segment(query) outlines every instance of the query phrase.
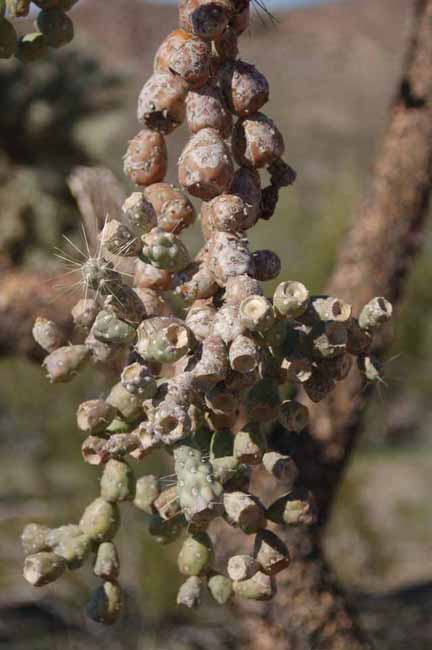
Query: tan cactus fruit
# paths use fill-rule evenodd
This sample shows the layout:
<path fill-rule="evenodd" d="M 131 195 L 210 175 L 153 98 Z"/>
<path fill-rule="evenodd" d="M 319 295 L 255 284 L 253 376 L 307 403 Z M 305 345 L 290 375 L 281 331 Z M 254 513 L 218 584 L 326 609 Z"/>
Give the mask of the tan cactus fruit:
<path fill-rule="evenodd" d="M 199 88 L 208 82 L 210 75 L 210 63 L 211 49 L 209 45 L 201 39 L 191 35 L 180 28 L 169 34 L 159 48 L 155 56 L 154 67 L 155 72 L 169 72 L 180 77 L 184 81 L 193 89 Z"/>
<path fill-rule="evenodd" d="M 234 158 L 238 164 L 251 167 L 255 169 L 261 168 L 266 166 L 282 156 L 284 152 L 284 142 L 281 134 L 271 119 L 266 116 L 262 113 L 257 113 L 241 119 L 240 119 L 234 127 L 232 139 L 232 147 Z"/>
<path fill-rule="evenodd" d="M 179 23 L 181 28 L 202 38 L 209 41 L 215 40 L 223 33 L 234 10 L 233 3 L 229 0 L 180 0 L 179 5 Z"/>
<path fill-rule="evenodd" d="M 139 96 L 137 115 L 139 121 L 144 123 L 146 127 L 164 134 L 169 134 L 182 124 L 185 118 L 186 112 L 186 105 L 185 103 L 188 87 L 185 81 L 177 75 L 167 72 L 161 72 L 153 74 L 143 87 Z"/>
<path fill-rule="evenodd" d="M 269 86 L 265 77 L 252 65 L 239 60 L 235 61 L 229 61 L 222 66 L 219 73 L 219 79 L 224 96 L 231 111 L 239 117 L 245 117 L 249 115 L 254 114 L 262 108 L 269 98 Z"/>
<path fill-rule="evenodd" d="M 228 189 L 232 181 L 234 170 L 233 163 L 229 149 L 217 131 L 211 128 L 206 128 L 201 130 L 192 137 L 180 156 L 178 165 L 178 177 L 180 185 L 193 196 L 206 200 L 210 200 Z"/>
<path fill-rule="evenodd" d="M 130 142 L 124 160 L 124 169 L 125 173 L 134 184 L 141 186 L 148 186 L 157 182 L 163 181 L 167 170 L 167 151 L 165 141 L 163 135 L 154 131 L 147 129 L 142 129 Z"/>

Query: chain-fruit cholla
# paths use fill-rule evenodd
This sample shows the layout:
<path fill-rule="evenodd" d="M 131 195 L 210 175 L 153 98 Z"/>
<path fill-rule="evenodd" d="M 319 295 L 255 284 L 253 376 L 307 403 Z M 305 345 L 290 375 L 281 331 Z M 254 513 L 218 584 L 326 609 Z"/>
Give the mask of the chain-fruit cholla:
<path fill-rule="evenodd" d="M 64 345 L 55 323 L 38 318 L 33 329 L 36 341 L 49 353 L 43 364 L 52 383 L 70 381 L 84 365 L 122 363 L 123 370 L 106 398 L 89 400 L 78 407 L 77 424 L 86 437 L 81 450 L 85 461 L 101 468 L 101 495 L 85 509 L 80 522 L 51 530 L 39 524 L 28 524 L 22 536 L 25 553 L 24 576 L 32 585 L 43 586 L 91 559 L 99 583 L 86 610 L 92 619 L 112 624 L 121 612 L 120 563 L 114 542 L 124 501 L 132 503 L 143 512 L 152 537 L 163 545 L 185 536 L 178 557 L 178 568 L 186 579 L 179 591 L 177 602 L 195 608 L 205 588 L 219 605 L 235 596 L 258 600 L 271 599 L 276 591 L 275 576 L 291 562 L 288 549 L 274 531 L 279 526 L 305 526 L 315 523 L 314 501 L 291 457 L 279 452 L 268 432 L 278 422 L 287 441 L 302 435 L 308 424 L 308 408 L 297 399 L 322 400 L 349 374 L 354 358 L 368 381 L 380 380 L 378 365 L 370 354 L 374 333 L 391 315 L 392 307 L 383 296 L 373 299 L 356 318 L 348 304 L 332 296 L 313 295 L 298 281 L 281 281 L 271 298 L 265 297 L 261 283 L 277 278 L 281 266 L 279 258 L 269 250 L 250 251 L 246 232 L 260 220 L 272 217 L 280 189 L 293 183 L 296 174 L 283 159 L 284 141 L 274 122 L 261 111 L 270 96 L 267 80 L 254 66 L 238 59 L 237 38 L 249 25 L 249 0 L 180 0 L 180 27 L 166 37 L 156 54 L 154 73 L 141 92 L 137 114 L 143 126 L 126 150 L 124 171 L 139 188 L 125 201 L 121 215 L 107 223 L 101 233 L 99 255 L 89 258 L 80 271 L 89 294 L 71 310 L 75 326 L 75 344 Z M 211 525 L 217 517 L 254 539 L 250 552 L 238 552 L 223 566 L 216 565 Z M 167 451 L 176 478 L 168 489 L 156 475 L 136 477 L 129 461 L 139 461 L 161 447 Z M 178 161 L 179 188 L 166 183 L 167 153 L 165 137 L 186 120 L 191 137 Z M 195 221 L 195 211 L 187 195 L 202 199 L 200 217 L 205 244 L 192 260 L 180 234 Z M 251 473 L 259 467 L 281 486 L 276 502 L 265 504 L 250 489 Z M 117 266 L 119 260 L 134 268 L 134 283 L 128 281 Z M 281 387 L 288 383 L 296 399 L 281 400 Z M 266 169 L 271 183 L 262 189 L 259 173 Z M 181 305 L 174 314 L 169 295 L 176 295 Z"/>

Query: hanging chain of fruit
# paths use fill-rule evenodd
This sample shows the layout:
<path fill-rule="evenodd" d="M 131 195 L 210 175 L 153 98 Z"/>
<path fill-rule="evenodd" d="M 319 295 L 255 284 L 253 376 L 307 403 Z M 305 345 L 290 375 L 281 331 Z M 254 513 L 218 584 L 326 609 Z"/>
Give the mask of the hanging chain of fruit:
<path fill-rule="evenodd" d="M 73 23 L 67 13 L 79 0 L 33 0 L 0 0 L 0 59 L 8 59 L 14 56 L 24 63 L 29 63 L 41 59 L 46 56 L 49 48 L 59 49 L 73 41 L 74 31 Z M 35 23 L 37 30 L 26 34 L 19 38 L 11 19 L 28 17 L 32 10 L 39 11 Z"/>
<path fill-rule="evenodd" d="M 120 615 L 122 597 L 118 580 L 120 563 L 113 539 L 120 524 L 120 505 L 129 501 L 142 511 L 154 540 L 165 545 L 184 536 L 178 558 L 179 571 L 187 578 L 178 593 L 178 604 L 196 607 L 205 588 L 219 605 L 235 596 L 258 600 L 271 599 L 276 589 L 275 576 L 290 564 L 289 550 L 277 534 L 278 526 L 310 526 L 315 520 L 314 503 L 291 456 L 279 453 L 269 433 L 276 422 L 283 426 L 286 440 L 295 440 L 308 426 L 308 410 L 301 400 L 321 401 L 349 374 L 354 358 L 369 382 L 380 380 L 378 363 L 370 354 L 374 333 L 391 316 L 392 306 L 382 297 L 374 298 L 355 318 L 349 305 L 333 296 L 313 295 L 298 281 L 281 281 L 272 297 L 265 297 L 262 284 L 279 276 L 281 260 L 269 250 L 250 251 L 246 232 L 261 219 L 271 219 L 281 189 L 294 181 L 295 173 L 283 159 L 284 141 L 274 122 L 261 111 L 270 96 L 267 80 L 254 66 L 238 59 L 237 39 L 249 22 L 249 0 L 180 0 L 179 28 L 167 36 L 156 54 L 153 74 L 139 96 L 138 117 L 143 127 L 129 145 L 124 162 L 125 172 L 138 188 L 124 203 L 121 218 L 108 221 L 100 234 L 99 251 L 78 268 L 87 292 L 71 311 L 75 326 L 74 344 L 64 344 L 55 323 L 37 318 L 33 337 L 49 353 L 43 364 L 51 383 L 70 381 L 85 364 L 123 364 L 119 379 L 105 399 L 88 400 L 78 407 L 77 425 L 86 437 L 81 450 L 85 461 L 101 469 L 100 496 L 85 509 L 80 522 L 52 529 L 36 524 L 27 525 L 22 537 L 25 553 L 24 576 L 33 586 L 43 586 L 91 559 L 99 583 L 86 610 L 92 619 L 110 624 Z M 217 541 L 211 525 L 217 517 L 245 533 L 245 550 L 218 566 L 213 549 Z M 166 183 L 167 159 L 166 136 L 186 121 L 191 136 L 178 161 L 179 188 Z M 153 474 L 136 477 L 132 466 L 162 447 L 175 472 L 171 486 Z M 195 212 L 187 194 L 202 200 L 200 218 L 205 244 L 193 260 L 179 235 L 195 221 Z M 251 474 L 259 468 L 280 487 L 278 499 L 266 505 L 250 488 Z M 175 315 L 167 296 L 175 294 L 183 303 Z M 120 271 L 120 262 L 134 269 L 133 283 Z M 281 386 L 288 384 L 295 399 L 281 400 Z M 270 185 L 261 188 L 260 170 L 268 171 Z"/>

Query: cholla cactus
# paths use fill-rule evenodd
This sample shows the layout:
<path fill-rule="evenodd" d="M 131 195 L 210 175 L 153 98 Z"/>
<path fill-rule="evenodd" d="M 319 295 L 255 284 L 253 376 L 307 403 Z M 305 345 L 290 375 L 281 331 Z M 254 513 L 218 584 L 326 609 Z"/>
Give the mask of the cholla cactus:
<path fill-rule="evenodd" d="M 157 52 L 154 75 L 141 92 L 138 114 L 145 126 L 129 144 L 124 169 L 138 187 L 122 208 L 124 221 L 107 224 L 100 238 L 101 254 L 87 261 L 81 270 L 87 287 L 94 295 L 79 301 L 72 311 L 79 344 L 64 346 L 53 322 L 36 321 L 35 339 L 49 352 L 44 364 L 51 382 L 67 382 L 87 363 L 109 363 L 113 357 L 123 359 L 123 370 L 106 399 L 89 400 L 78 407 L 78 428 L 88 436 L 82 447 L 84 461 L 102 467 L 100 496 L 86 508 L 79 524 L 50 530 L 32 523 L 24 529 L 25 577 L 36 587 L 54 581 L 67 569 L 76 569 L 93 553 L 95 574 L 102 582 L 91 599 L 87 613 L 98 622 L 113 623 L 121 610 L 121 593 L 118 583 L 120 564 L 113 540 L 120 524 L 120 504 L 128 500 L 149 516 L 149 534 L 164 545 L 186 534 L 178 558 L 179 571 L 187 578 L 178 595 L 178 602 L 195 608 L 205 587 L 220 605 L 233 596 L 259 600 L 271 599 L 276 591 L 275 576 L 291 562 L 286 545 L 267 526 L 269 522 L 283 526 L 312 525 L 315 518 L 314 502 L 292 458 L 275 450 L 267 431 L 278 421 L 294 439 L 308 424 L 308 407 L 295 399 L 282 401 L 280 387 L 287 383 L 316 403 L 325 398 L 350 371 L 353 355 L 369 380 L 378 367 L 369 354 L 375 330 L 391 316 L 391 305 L 382 297 L 372 300 L 355 319 L 348 304 L 329 296 L 312 296 L 299 281 L 281 281 L 272 297 L 265 297 L 261 283 L 278 277 L 281 262 L 272 251 L 250 251 L 247 232 L 260 218 L 271 218 L 280 189 L 293 183 L 295 173 L 283 160 L 284 142 L 275 124 L 261 111 L 269 96 L 268 83 L 255 67 L 237 59 L 237 36 L 247 27 L 249 0 L 180 0 L 180 28 L 168 36 Z M 211 523 L 219 517 L 254 539 L 253 551 L 230 557 L 227 567 L 215 566 Z M 136 480 L 127 456 L 138 462 L 162 446 L 172 458 L 175 484 L 164 490 L 160 478 L 146 474 Z M 166 136 L 186 118 L 192 135 L 179 160 L 179 189 L 164 183 L 167 162 Z M 192 261 L 178 234 L 194 221 L 194 210 L 185 192 L 202 199 L 201 216 L 205 245 Z M 270 481 L 277 481 L 285 494 L 266 506 L 249 488 L 251 471 L 262 466 Z M 134 287 L 129 286 L 112 262 L 112 253 L 136 264 Z M 163 298 L 169 290 L 184 301 L 175 316 Z M 259 169 L 268 169 L 271 184 L 262 190 Z"/>
<path fill-rule="evenodd" d="M 74 36 L 74 28 L 73 23 L 67 12 L 76 4 L 78 0 L 33 0 L 0 0 L 0 59 L 8 59 L 14 56 L 24 63 L 30 63 L 44 57 L 50 48 L 59 49 L 72 41 Z M 19 38 L 11 21 L 6 18 L 6 14 L 11 19 L 27 17 L 33 6 L 39 12 L 35 24 L 37 31 L 26 34 Z"/>

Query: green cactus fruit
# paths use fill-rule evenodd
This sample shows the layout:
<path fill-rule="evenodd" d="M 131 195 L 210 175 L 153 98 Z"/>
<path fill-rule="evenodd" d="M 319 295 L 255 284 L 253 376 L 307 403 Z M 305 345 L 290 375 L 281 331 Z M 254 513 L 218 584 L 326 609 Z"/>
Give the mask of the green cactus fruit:
<path fill-rule="evenodd" d="M 61 346 L 63 339 L 63 337 L 58 327 L 54 322 L 44 318 L 38 317 L 35 322 L 32 331 L 33 337 L 37 344 L 50 354 Z"/>
<path fill-rule="evenodd" d="M 231 580 L 236 581 L 241 581 L 249 579 L 259 571 L 260 567 L 256 559 L 250 555 L 244 554 L 230 556 L 227 566 L 227 571 Z"/>
<path fill-rule="evenodd" d="M 306 406 L 295 400 L 286 400 L 281 403 L 279 415 L 278 416 L 279 421 L 287 430 L 299 433 L 307 427 L 309 422 L 309 411 Z"/>
<path fill-rule="evenodd" d="M 18 41 L 17 32 L 16 34 L 15 28 L 4 16 L 0 15 L 0 59 L 10 59 L 15 53 L 17 49 Z"/>
<path fill-rule="evenodd" d="M 147 200 L 144 193 L 140 192 L 134 192 L 124 201 L 122 208 L 122 213 L 129 227 L 135 232 L 137 236 L 141 236 L 151 231 L 157 224 L 157 216 L 154 208 L 150 201 Z"/>
<path fill-rule="evenodd" d="M 290 558 L 287 546 L 284 543 L 279 537 L 269 530 L 262 530 L 257 533 L 254 544 L 254 556 L 264 572 L 268 575 L 273 576 L 285 569 L 290 564 Z"/>
<path fill-rule="evenodd" d="M 242 463 L 253 465 L 257 465 L 261 463 L 263 455 L 267 448 L 267 443 L 266 436 L 260 431 L 259 427 L 251 425 L 236 433 L 234 440 L 234 454 L 241 464 Z"/>
<path fill-rule="evenodd" d="M 152 374 L 151 370 L 147 365 L 136 362 L 125 367 L 121 374 L 121 382 L 124 388 L 130 393 L 137 396 L 144 400 L 152 398 L 156 394 L 157 388 L 157 384 Z"/>
<path fill-rule="evenodd" d="M 267 518 L 277 524 L 300 525 L 298 524 L 310 525 L 316 522 L 316 511 L 314 499 L 308 490 L 299 487 L 294 489 L 289 493 L 278 498 L 267 510 Z"/>
<path fill-rule="evenodd" d="M 87 535 L 93 540 L 98 543 L 111 540 L 115 535 L 119 526 L 120 520 L 119 510 L 117 504 L 108 502 L 101 498 L 96 498 L 85 510 L 80 521 L 79 525 L 83 533 Z"/>
<path fill-rule="evenodd" d="M 191 262 L 187 248 L 179 238 L 174 234 L 155 228 L 148 234 L 142 236 L 143 246 L 139 257 L 144 262 L 152 265 L 159 269 L 163 269 L 172 272 L 178 272 L 184 270 Z"/>
<path fill-rule="evenodd" d="M 135 494 L 135 480 L 132 470 L 126 462 L 112 459 L 106 463 L 101 480 L 101 498 L 109 502 L 115 503 L 133 499 Z"/>
<path fill-rule="evenodd" d="M 177 515 L 181 512 L 176 486 L 175 485 L 162 491 L 153 502 L 153 506 L 161 518 L 165 520 L 169 520 Z"/>
<path fill-rule="evenodd" d="M 184 520 L 180 516 L 167 520 L 162 519 L 159 515 L 153 515 L 150 520 L 149 527 L 149 533 L 155 541 L 162 545 L 166 545 L 175 542 L 181 535 L 184 529 Z"/>
<path fill-rule="evenodd" d="M 139 355 L 146 361 L 155 361 L 159 363 L 173 363 L 185 356 L 194 345 L 194 337 L 188 327 L 180 320 L 172 317 L 155 317 L 143 321 L 138 328 L 138 340 L 136 345 L 136 349 Z"/>
<path fill-rule="evenodd" d="M 108 404 L 116 408 L 124 421 L 133 423 L 139 419 L 143 412 L 142 401 L 137 396 L 133 395 L 123 387 L 122 383 L 117 383 L 111 390 L 109 395 L 106 400 Z"/>
<path fill-rule="evenodd" d="M 83 565 L 91 550 L 92 543 L 90 537 L 82 532 L 78 525 L 68 525 L 55 529 L 51 530 L 48 535 L 47 540 L 53 552 L 64 559 L 69 569 L 78 569 Z"/>
<path fill-rule="evenodd" d="M 114 345 L 127 345 L 135 339 L 136 331 L 132 326 L 118 318 L 112 311 L 102 310 L 97 315 L 92 328 L 92 333 L 97 340 L 102 342 Z"/>
<path fill-rule="evenodd" d="M 21 535 L 21 541 L 23 549 L 25 555 L 36 554 L 42 551 L 46 551 L 50 550 L 47 540 L 48 533 L 50 532 L 50 528 L 34 523 L 26 525 Z"/>
<path fill-rule="evenodd" d="M 383 297 L 374 297 L 368 304 L 364 306 L 359 316 L 358 322 L 361 328 L 367 330 L 375 330 L 388 320 L 391 317 L 393 310 L 392 304 Z"/>
<path fill-rule="evenodd" d="M 88 347 L 84 345 L 72 345 L 63 347 L 57 349 L 46 357 L 42 365 L 46 369 L 48 377 L 52 383 L 61 383 L 70 381 L 86 363 L 89 359 L 90 351 Z"/>
<path fill-rule="evenodd" d="M 275 587 L 274 580 L 266 574 L 260 571 L 259 571 L 253 576 L 247 580 L 237 581 L 233 581 L 233 589 L 236 594 L 244 598 L 259 601 L 264 601 L 271 600 L 275 593 Z"/>
<path fill-rule="evenodd" d="M 247 297 L 240 303 L 239 314 L 240 321 L 244 328 L 253 331 L 265 332 L 271 328 L 274 322 L 274 312 L 272 304 L 268 299 L 261 295 L 253 295 Z"/>
<path fill-rule="evenodd" d="M 111 405 L 101 399 L 95 399 L 81 403 L 77 412 L 77 424 L 79 429 L 85 433 L 93 434 L 96 435 L 105 432 L 107 428 L 114 420 L 116 413 L 116 409 Z"/>
<path fill-rule="evenodd" d="M 103 542 L 98 548 L 93 569 L 95 575 L 105 580 L 114 580 L 118 577 L 120 568 L 120 563 L 117 551 L 115 545 L 111 542 Z"/>
<path fill-rule="evenodd" d="M 262 379 L 250 390 L 246 398 L 246 405 L 247 411 L 250 417 L 251 421 L 267 422 L 277 417 L 280 409 L 280 397 L 277 383 L 272 379 Z"/>
<path fill-rule="evenodd" d="M 122 595 L 120 587 L 116 582 L 110 581 L 106 581 L 94 591 L 88 604 L 86 610 L 88 617 L 94 621 L 108 625 L 114 624 L 118 618 L 122 607 Z"/>
<path fill-rule="evenodd" d="M 23 36 L 19 39 L 16 51 L 16 58 L 20 60 L 23 63 L 31 63 L 40 60 L 46 56 L 48 52 L 47 42 L 44 35 L 38 32 L 30 33 Z"/>
<path fill-rule="evenodd" d="M 201 591 L 202 593 L 203 582 L 201 578 L 194 576 L 190 576 L 183 584 L 180 588 L 177 595 L 177 604 L 185 606 L 192 609 L 199 607 L 201 600 Z"/>
<path fill-rule="evenodd" d="M 266 470 L 271 474 L 279 481 L 283 482 L 285 487 L 286 487 L 291 489 L 298 477 L 298 470 L 296 465 L 292 458 L 274 451 L 271 451 L 264 454 L 263 459 L 263 464 Z"/>
<path fill-rule="evenodd" d="M 207 573 L 213 560 L 213 546 L 210 537 L 204 532 L 189 535 L 184 542 L 178 556 L 178 567 L 181 573 L 186 576 L 198 576 Z"/>
<path fill-rule="evenodd" d="M 18 18 L 27 16 L 29 12 L 30 6 L 30 0 L 6 0 L 6 8 L 8 13 L 10 17 L 14 18 Z"/>
<path fill-rule="evenodd" d="M 294 320 L 300 317 L 305 311 L 309 302 L 309 292 L 305 286 L 302 283 L 294 281 L 287 281 L 279 284 L 274 292 L 273 301 L 274 307 L 277 313 L 281 316 Z"/>
<path fill-rule="evenodd" d="M 210 461 L 215 479 L 223 485 L 228 480 L 232 478 L 239 466 L 239 460 L 234 454 L 234 437 L 231 431 L 227 430 L 221 430 L 214 433 L 211 439 L 210 450 Z"/>
<path fill-rule="evenodd" d="M 251 534 L 255 533 L 266 526 L 266 517 L 264 508 L 258 499 L 251 495 L 238 491 L 223 494 L 223 503 L 228 521 L 233 525 L 237 526 L 246 534 Z"/>
<path fill-rule="evenodd" d="M 106 428 L 105 432 L 107 435 L 124 434 L 130 433 L 132 431 L 133 425 L 130 423 L 125 422 L 125 421 L 118 417 L 115 417 L 112 421 Z"/>
<path fill-rule="evenodd" d="M 134 504 L 136 507 L 150 515 L 154 514 L 155 510 L 153 504 L 159 495 L 160 491 L 159 482 L 156 476 L 152 475 L 147 475 L 139 478 L 136 482 L 136 486 Z"/>
<path fill-rule="evenodd" d="M 207 585 L 209 591 L 212 597 L 218 604 L 223 605 L 227 603 L 231 598 L 233 593 L 233 589 L 232 582 L 229 578 L 223 575 L 219 574 L 213 574 L 208 578 Z"/>
<path fill-rule="evenodd" d="M 35 554 L 29 555 L 25 558 L 23 573 L 24 577 L 32 586 L 39 587 L 43 586 L 55 581 L 64 573 L 66 566 L 65 560 L 52 552 L 40 552 Z"/>
<path fill-rule="evenodd" d="M 37 18 L 37 25 L 42 34 L 44 35 L 48 46 L 54 48 L 59 48 L 69 43 L 73 40 L 74 32 L 73 22 L 71 20 L 63 10 L 55 8 L 52 9 L 44 10 L 40 12 Z"/>

